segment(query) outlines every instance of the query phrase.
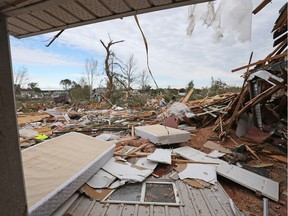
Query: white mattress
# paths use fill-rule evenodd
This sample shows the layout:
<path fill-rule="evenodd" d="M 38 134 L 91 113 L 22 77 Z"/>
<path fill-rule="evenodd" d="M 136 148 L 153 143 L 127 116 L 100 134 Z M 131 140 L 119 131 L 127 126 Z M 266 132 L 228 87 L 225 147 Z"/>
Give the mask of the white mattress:
<path fill-rule="evenodd" d="M 40 144 L 22 151 L 22 156 L 25 182 L 29 213 L 30 216 L 46 215 L 50 215 L 60 206 L 76 191 L 92 176 L 113 156 L 114 143 L 98 140 L 92 137 L 78 133 L 72 132 L 46 141 Z"/>

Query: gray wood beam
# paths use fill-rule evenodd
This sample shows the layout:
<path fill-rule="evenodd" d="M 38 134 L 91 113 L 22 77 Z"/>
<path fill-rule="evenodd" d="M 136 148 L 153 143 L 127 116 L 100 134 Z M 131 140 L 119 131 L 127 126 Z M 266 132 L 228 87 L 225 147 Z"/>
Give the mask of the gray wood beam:
<path fill-rule="evenodd" d="M 8 34 L 6 17 L 0 13 L 0 172 L 1 170 L 0 179 L 0 215 L 20 216 L 27 215 L 27 206 L 24 181 L 21 155 L 19 143 L 19 139 L 17 125 L 17 121 L 15 105 L 15 101 L 13 81 L 13 77 L 11 61 L 10 46 Z"/>

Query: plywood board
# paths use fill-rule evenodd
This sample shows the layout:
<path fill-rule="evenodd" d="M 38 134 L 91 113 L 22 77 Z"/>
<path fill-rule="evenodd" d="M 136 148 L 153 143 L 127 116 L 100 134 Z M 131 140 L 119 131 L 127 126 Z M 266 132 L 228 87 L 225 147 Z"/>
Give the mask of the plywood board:
<path fill-rule="evenodd" d="M 50 116 L 49 114 L 45 113 L 30 113 L 28 114 L 19 114 L 17 117 L 18 124 L 20 124 L 20 125 L 29 123 L 34 122 L 40 121 L 44 119 L 45 118 L 49 118 Z"/>
<path fill-rule="evenodd" d="M 279 183 L 267 178 L 261 176 L 249 171 L 228 163 L 222 160 L 209 158 L 206 154 L 202 152 L 187 146 L 181 147 L 173 150 L 173 152 L 187 159 L 192 160 L 198 161 L 209 162 L 220 163 L 216 168 L 216 172 L 220 175 L 233 181 L 239 184 L 265 196 L 275 201 L 279 201 Z"/>
<path fill-rule="evenodd" d="M 136 135 L 150 140 L 152 143 L 160 145 L 171 144 L 185 142 L 189 140 L 190 138 L 190 133 L 186 131 L 181 130 L 163 126 L 164 125 L 150 125 L 146 126 L 140 126 L 135 128 Z"/>
<path fill-rule="evenodd" d="M 68 198 L 97 171 L 101 168 L 102 165 L 112 157 L 114 145 L 108 142 L 98 140 L 92 137 L 78 133 L 73 132 L 45 141 L 42 143 L 22 151 L 22 157 L 26 189 L 29 211 L 29 215 L 34 215 L 41 214 L 48 215 L 61 205 Z"/>

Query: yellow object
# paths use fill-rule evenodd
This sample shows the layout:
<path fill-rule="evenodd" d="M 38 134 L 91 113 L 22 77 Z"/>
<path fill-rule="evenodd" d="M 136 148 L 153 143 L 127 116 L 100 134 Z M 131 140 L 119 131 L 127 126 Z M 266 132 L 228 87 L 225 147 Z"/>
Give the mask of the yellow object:
<path fill-rule="evenodd" d="M 37 134 L 35 138 L 36 140 L 41 141 L 45 140 L 49 137 L 45 134 Z"/>

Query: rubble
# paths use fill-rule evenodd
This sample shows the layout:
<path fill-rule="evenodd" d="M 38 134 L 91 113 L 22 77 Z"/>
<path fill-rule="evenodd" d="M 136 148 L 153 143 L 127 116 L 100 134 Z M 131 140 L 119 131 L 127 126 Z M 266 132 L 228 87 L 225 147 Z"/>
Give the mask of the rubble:
<path fill-rule="evenodd" d="M 245 69 L 243 87 L 239 93 L 226 93 L 195 100 L 190 100 L 195 89 L 190 89 L 187 94 L 181 92 L 182 99 L 166 103 L 162 94 L 153 99 L 148 99 L 145 107 L 131 108 L 110 103 L 105 105 L 87 103 L 41 107 L 41 111 L 30 113 L 18 113 L 18 121 L 21 147 L 24 155 L 47 143 L 70 136 L 76 132 L 82 137 L 78 144 L 80 148 L 73 150 L 81 155 L 83 140 L 90 139 L 94 144 L 100 141 L 105 148 L 115 144 L 114 151 L 98 169 L 90 172 L 78 186 L 73 189 L 73 194 L 76 190 L 96 201 L 93 205 L 102 206 L 116 204 L 139 205 L 139 210 L 147 205 L 158 206 L 173 206 L 175 211 L 180 205 L 189 216 L 190 209 L 201 208 L 202 214 L 210 215 L 206 203 L 216 199 L 220 213 L 224 207 L 227 215 L 241 215 L 240 211 L 256 215 L 262 212 L 262 201 L 258 196 L 270 198 L 269 208 L 275 208 L 278 214 L 282 213 L 287 199 L 287 73 L 286 56 L 287 38 L 280 36 L 288 30 L 283 23 L 283 14 L 287 13 L 287 7 L 282 9 L 273 29 L 276 48 L 264 59 L 233 70 L 233 72 Z M 194 197 L 190 204 L 187 200 L 193 195 L 209 193 L 204 201 L 198 201 L 205 198 Z M 28 179 L 28 201 L 31 208 L 30 184 Z M 41 144 L 43 136 L 49 139 Z M 54 149 L 57 154 L 61 144 Z M 28 110 L 23 104 L 21 110 Z M 181 190 L 183 195 L 176 191 Z"/>

